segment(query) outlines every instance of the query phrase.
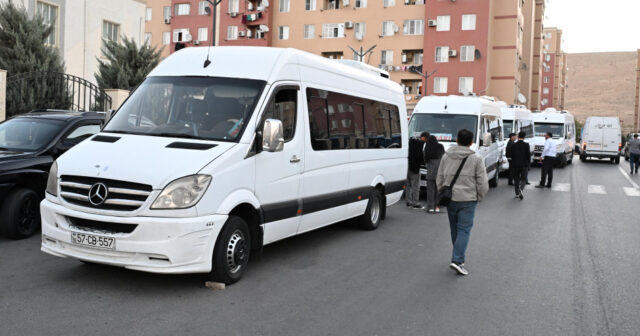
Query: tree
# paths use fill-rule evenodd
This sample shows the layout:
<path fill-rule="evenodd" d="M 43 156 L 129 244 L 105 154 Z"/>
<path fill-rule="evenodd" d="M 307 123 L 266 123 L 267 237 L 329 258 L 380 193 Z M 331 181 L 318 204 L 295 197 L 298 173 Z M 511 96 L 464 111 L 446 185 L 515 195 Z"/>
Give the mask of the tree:
<path fill-rule="evenodd" d="M 151 70 L 159 64 L 161 51 L 145 43 L 138 48 L 134 40 L 123 36 L 122 43 L 108 40 L 103 40 L 103 53 L 106 61 L 97 57 L 99 65 L 98 72 L 95 77 L 99 87 L 103 90 L 108 89 L 116 89 L 131 90 L 141 83 Z"/>
<path fill-rule="evenodd" d="M 11 116 L 39 108 L 52 108 L 65 109 L 71 107 L 71 100 L 66 83 L 61 80 L 65 67 L 57 48 L 49 46 L 45 43 L 54 28 L 44 23 L 43 18 L 38 15 L 30 19 L 24 7 L 17 7 L 10 1 L 4 4 L 0 4 L 0 69 L 7 69 L 7 116 Z"/>

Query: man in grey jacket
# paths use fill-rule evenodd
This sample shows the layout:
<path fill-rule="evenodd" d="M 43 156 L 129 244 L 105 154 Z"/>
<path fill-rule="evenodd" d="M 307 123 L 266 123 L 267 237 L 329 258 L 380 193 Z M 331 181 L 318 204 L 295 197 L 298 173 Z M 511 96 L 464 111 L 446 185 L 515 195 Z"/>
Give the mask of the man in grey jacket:
<path fill-rule="evenodd" d="M 450 267 L 461 275 L 467 275 L 469 271 L 465 270 L 465 254 L 473 224 L 477 202 L 481 201 L 489 189 L 486 170 L 482 158 L 477 155 L 470 148 L 473 142 L 474 135 L 471 131 L 465 129 L 458 131 L 457 140 L 457 145 L 450 148 L 443 157 L 440 164 L 436 181 L 438 189 L 449 186 L 464 158 L 467 159 L 455 184 L 452 189 L 452 199 L 447 208 L 453 246 L 452 258 Z"/>
<path fill-rule="evenodd" d="M 640 139 L 638 139 L 638 134 L 634 134 L 633 137 L 629 142 L 628 147 L 629 145 L 630 169 L 630 174 L 638 174 L 638 167 L 640 164 Z M 633 168 L 635 164 L 635 169 Z"/>

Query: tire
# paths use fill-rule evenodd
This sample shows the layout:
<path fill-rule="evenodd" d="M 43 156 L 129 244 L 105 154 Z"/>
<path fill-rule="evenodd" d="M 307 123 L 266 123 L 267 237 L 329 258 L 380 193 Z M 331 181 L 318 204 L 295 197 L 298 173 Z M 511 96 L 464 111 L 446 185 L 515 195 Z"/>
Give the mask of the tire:
<path fill-rule="evenodd" d="M 496 173 L 494 177 L 490 180 L 489 181 L 489 187 L 494 188 L 498 187 L 499 178 L 500 168 L 498 168 L 500 167 L 496 168 Z"/>
<path fill-rule="evenodd" d="M 39 205 L 40 199 L 34 190 L 24 188 L 19 188 L 11 191 L 6 197 L 2 206 L 0 220 L 0 235 L 13 239 L 23 239 L 32 236 L 40 227 L 41 222 Z"/>
<path fill-rule="evenodd" d="M 615 158 L 615 164 L 619 164 L 620 162 L 620 157 L 619 156 Z"/>
<path fill-rule="evenodd" d="M 211 280 L 229 285 L 239 281 L 247 269 L 250 256 L 251 246 L 251 238 L 247 224 L 242 218 L 235 216 L 229 216 L 224 226 L 217 239 L 212 258 L 212 270 L 209 276 Z"/>
<path fill-rule="evenodd" d="M 360 229 L 367 230 L 373 230 L 377 229 L 383 216 L 384 211 L 383 210 L 385 206 L 383 197 L 379 189 L 373 189 L 369 198 L 368 204 L 364 214 L 360 216 L 358 225 Z"/>

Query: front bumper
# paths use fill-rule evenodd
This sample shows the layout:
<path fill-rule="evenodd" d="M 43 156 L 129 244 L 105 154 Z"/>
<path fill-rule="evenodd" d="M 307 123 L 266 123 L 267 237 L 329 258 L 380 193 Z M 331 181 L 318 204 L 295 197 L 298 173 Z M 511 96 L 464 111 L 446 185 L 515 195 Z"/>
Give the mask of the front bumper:
<path fill-rule="evenodd" d="M 213 248 L 218 235 L 228 216 L 224 215 L 216 215 L 188 218 L 124 217 L 96 215 L 69 209 L 45 199 L 41 204 L 42 228 L 42 241 L 41 250 L 46 253 L 61 257 L 71 257 L 92 262 L 113 265 L 135 270 L 157 273 L 200 273 L 211 272 Z M 130 233 L 122 233 L 87 229 L 72 225 L 69 217 L 108 223 L 137 224 L 136 228 Z M 114 251 L 81 246 L 71 243 L 71 232 L 77 232 L 116 239 Z"/>

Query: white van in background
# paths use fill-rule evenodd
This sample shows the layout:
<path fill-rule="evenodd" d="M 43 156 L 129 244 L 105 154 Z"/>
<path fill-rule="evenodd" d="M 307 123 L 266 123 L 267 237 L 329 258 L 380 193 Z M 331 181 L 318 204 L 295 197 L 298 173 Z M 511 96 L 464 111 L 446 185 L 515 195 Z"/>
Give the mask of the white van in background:
<path fill-rule="evenodd" d="M 484 97 L 458 96 L 428 96 L 421 99 L 417 104 L 412 114 L 409 126 L 409 136 L 418 136 L 425 131 L 435 136 L 444 146 L 446 150 L 456 143 L 457 132 L 463 129 L 468 129 L 474 133 L 475 139 L 471 149 L 477 152 L 484 160 L 491 187 L 497 187 L 504 149 L 504 143 L 503 128 L 501 116 L 501 104 L 494 101 L 490 98 Z M 427 174 L 421 173 L 421 180 Z"/>
<path fill-rule="evenodd" d="M 585 161 L 589 158 L 610 159 L 612 163 L 620 163 L 620 154 L 622 147 L 621 141 L 622 135 L 619 117 L 588 117 L 582 129 L 581 141 L 582 141 L 580 157 L 581 161 Z"/>
<path fill-rule="evenodd" d="M 552 133 L 552 137 L 556 145 L 557 152 L 556 163 L 559 167 L 564 167 L 568 164 L 572 163 L 575 147 L 575 125 L 573 116 L 567 111 L 558 111 L 553 108 L 548 108 L 541 112 L 533 113 L 533 118 L 535 130 L 534 146 L 534 160 L 539 159 L 544 149 L 545 138 L 544 137 L 547 132 Z"/>
<path fill-rule="evenodd" d="M 506 157 L 506 146 L 509 140 L 508 134 L 513 133 L 517 135 L 520 131 L 524 131 L 526 135 L 524 140 L 529 144 L 531 153 L 533 153 L 535 145 L 534 142 L 535 129 L 533 121 L 533 114 L 525 106 L 519 105 L 509 105 L 501 108 L 503 126 L 505 153 L 502 162 L 502 171 L 507 171 L 509 168 L 509 163 Z"/>
<path fill-rule="evenodd" d="M 101 133 L 83 142 L 59 158 L 51 170 L 45 199 L 42 203 L 42 251 L 50 254 L 156 273 L 209 273 L 213 280 L 229 284 L 239 280 L 247 267 L 250 255 L 269 243 L 355 217 L 363 229 L 375 229 L 385 215 L 386 207 L 400 201 L 407 172 L 407 146 L 406 107 L 401 87 L 370 68 L 366 71 L 299 50 L 258 47 L 211 47 L 211 65 L 203 67 L 209 47 L 193 47 L 174 53 L 158 65 L 112 117 Z"/>

